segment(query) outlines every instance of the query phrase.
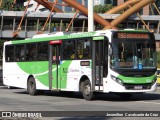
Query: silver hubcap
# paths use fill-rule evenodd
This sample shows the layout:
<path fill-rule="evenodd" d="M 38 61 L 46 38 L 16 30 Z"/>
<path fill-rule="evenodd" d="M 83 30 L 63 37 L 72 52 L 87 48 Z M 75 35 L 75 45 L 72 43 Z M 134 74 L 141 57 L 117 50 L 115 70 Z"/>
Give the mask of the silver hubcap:
<path fill-rule="evenodd" d="M 33 90 L 34 89 L 34 85 L 32 81 L 30 84 L 30 88 Z"/>
<path fill-rule="evenodd" d="M 90 86 L 88 85 L 86 85 L 84 89 L 84 91 L 85 95 L 89 95 L 90 93 Z"/>

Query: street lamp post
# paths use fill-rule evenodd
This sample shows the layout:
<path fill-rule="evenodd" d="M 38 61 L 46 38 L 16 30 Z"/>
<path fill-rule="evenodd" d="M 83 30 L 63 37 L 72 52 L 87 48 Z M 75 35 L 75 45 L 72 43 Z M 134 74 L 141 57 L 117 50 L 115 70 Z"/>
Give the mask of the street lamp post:
<path fill-rule="evenodd" d="M 94 26 L 93 13 L 93 1 L 95 0 L 88 0 L 88 32 L 90 32 L 94 31 Z"/>

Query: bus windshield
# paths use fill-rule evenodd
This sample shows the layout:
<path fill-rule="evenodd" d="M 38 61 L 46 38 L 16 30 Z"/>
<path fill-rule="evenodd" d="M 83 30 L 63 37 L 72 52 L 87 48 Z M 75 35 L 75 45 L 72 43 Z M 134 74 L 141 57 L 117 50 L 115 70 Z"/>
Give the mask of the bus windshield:
<path fill-rule="evenodd" d="M 119 41 L 117 41 L 112 43 L 113 53 L 111 57 L 111 68 L 115 68 L 126 69 L 152 69 L 156 68 L 156 60 L 155 43 L 153 42 L 151 42 L 147 40 L 145 41 L 138 40 L 133 42 L 134 41 L 126 40 L 124 41 L 117 42 Z"/>

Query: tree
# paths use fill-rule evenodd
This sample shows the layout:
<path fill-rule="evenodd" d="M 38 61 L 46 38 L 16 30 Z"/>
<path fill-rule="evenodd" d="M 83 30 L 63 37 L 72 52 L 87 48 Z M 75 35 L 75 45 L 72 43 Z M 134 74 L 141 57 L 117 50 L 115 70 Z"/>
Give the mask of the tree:
<path fill-rule="evenodd" d="M 103 7 L 100 3 L 100 5 L 95 5 L 93 9 L 94 9 L 94 12 L 98 13 L 102 13 L 103 11 Z"/>
<path fill-rule="evenodd" d="M 113 8 L 114 6 L 111 4 L 106 4 L 104 5 L 103 6 L 103 13 L 104 13 Z"/>
<path fill-rule="evenodd" d="M 14 0 L 3 0 L 2 5 L 0 8 L 0 10 L 3 10 L 10 11 L 13 4 Z M 23 4 L 15 4 L 12 10 L 15 11 L 23 11 L 24 9 Z"/>
<path fill-rule="evenodd" d="M 114 7 L 110 4 L 107 4 L 103 5 L 99 4 L 101 5 L 95 5 L 94 8 L 94 12 L 99 13 L 104 13 L 109 10 L 113 8 Z"/>
<path fill-rule="evenodd" d="M 107 4 L 103 5 L 99 4 L 101 5 L 95 5 L 94 8 L 94 12 L 97 13 L 104 13 L 113 8 L 114 7 L 110 4 Z M 104 29 L 103 28 L 103 26 L 99 24 L 95 24 L 96 28 L 96 30 Z"/>

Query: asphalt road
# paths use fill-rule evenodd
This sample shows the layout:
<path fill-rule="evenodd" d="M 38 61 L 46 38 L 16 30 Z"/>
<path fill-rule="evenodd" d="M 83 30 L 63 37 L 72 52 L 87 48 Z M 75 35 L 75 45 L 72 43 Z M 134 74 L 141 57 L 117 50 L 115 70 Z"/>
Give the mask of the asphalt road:
<path fill-rule="evenodd" d="M 104 114 L 104 118 L 98 117 L 94 117 L 94 119 L 106 119 L 121 120 L 136 119 L 136 117 L 119 117 L 121 116 L 115 117 L 108 117 L 110 113 L 109 111 L 113 111 L 116 113 L 119 112 L 126 112 L 121 114 L 128 114 L 130 113 L 125 113 L 130 111 L 132 113 L 136 111 L 138 111 L 137 115 L 144 111 L 149 111 L 149 113 L 155 111 L 159 111 L 157 114 L 160 116 L 160 89 L 159 87 L 156 92 L 149 93 L 143 94 L 136 94 L 129 100 L 122 100 L 119 96 L 112 94 L 101 94 L 97 95 L 97 99 L 92 101 L 87 101 L 82 98 L 81 94 L 74 93 L 70 92 L 63 93 L 57 92 L 45 92 L 43 95 L 31 96 L 27 94 L 26 90 L 22 89 L 7 89 L 7 87 L 1 86 L 0 89 L 0 110 L 1 112 L 6 111 L 19 111 L 17 112 L 30 111 L 40 112 L 47 111 L 52 111 L 48 117 L 50 116 L 54 116 L 53 114 L 57 114 L 55 116 L 54 118 L 45 118 L 46 119 L 63 119 L 67 120 L 71 119 L 75 119 L 75 118 L 74 114 L 84 114 L 85 111 L 88 111 L 88 114 L 95 114 L 95 116 L 100 112 L 98 111 L 103 111 L 103 112 L 99 114 Z M 150 117 L 138 117 L 138 119 L 158 120 L 160 117 L 154 117 L 151 114 Z M 71 111 L 71 113 L 67 113 L 63 116 L 63 113 L 65 113 L 65 111 Z M 106 112 L 106 114 L 109 112 L 108 116 L 106 117 L 104 113 Z M 87 118 L 82 115 L 83 117 L 78 119 L 83 119 Z M 69 115 L 66 119 L 65 115 L 67 116 L 68 114 L 72 114 L 73 115 Z M 43 120 L 44 118 L 39 118 L 37 119 Z M 61 111 L 57 113 L 55 111 Z M 2 119 L 6 120 L 6 117 Z M 59 117 L 62 115 L 63 117 Z M 22 119 L 26 119 L 28 118 L 24 118 Z M 80 112 L 76 111 L 81 111 L 81 113 Z M 46 112 L 43 113 L 46 114 Z"/>

